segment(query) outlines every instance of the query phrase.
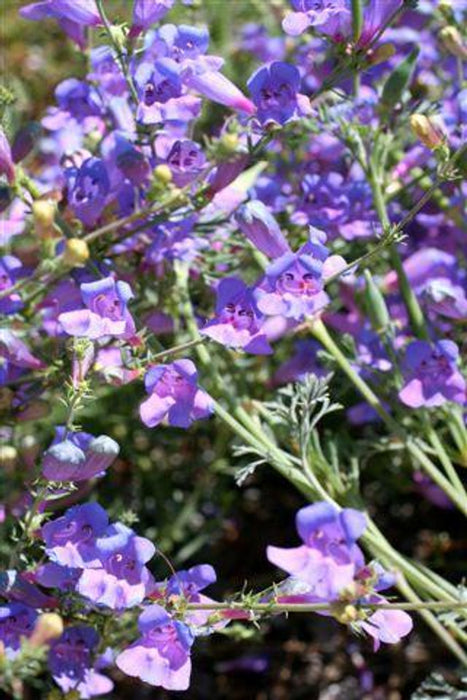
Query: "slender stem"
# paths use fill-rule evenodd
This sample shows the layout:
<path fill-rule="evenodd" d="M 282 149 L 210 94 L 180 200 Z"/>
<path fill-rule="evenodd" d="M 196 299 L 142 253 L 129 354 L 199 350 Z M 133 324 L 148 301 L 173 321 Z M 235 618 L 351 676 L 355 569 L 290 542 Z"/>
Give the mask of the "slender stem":
<path fill-rule="evenodd" d="M 463 484 L 451 460 L 438 436 L 436 431 L 433 428 L 425 411 L 424 418 L 424 426 L 426 434 L 435 450 L 441 463 L 442 464 L 449 479 L 454 488 L 467 499 L 467 494 Z"/>
<path fill-rule="evenodd" d="M 221 610 L 237 610 L 254 611 L 270 613 L 299 613 L 321 611 L 332 611 L 336 604 L 326 602 L 322 603 L 256 603 L 251 604 L 239 602 L 214 602 L 210 603 L 187 603 L 185 610 Z M 423 601 L 419 600 L 414 602 L 401 602 L 369 603 L 356 601 L 354 605 L 360 609 L 372 611 L 380 610 L 402 610 L 407 611 L 438 610 L 467 609 L 467 601 L 462 602 L 442 601 Z M 343 604 L 339 600 L 336 605 Z"/>
<path fill-rule="evenodd" d="M 398 279 L 400 291 L 410 319 L 413 330 L 416 336 L 422 339 L 429 340 L 429 335 L 422 310 L 419 304 L 415 294 L 410 284 L 395 244 L 391 244 L 389 249 L 392 265 L 396 272 Z M 368 173 L 369 180 L 372 190 L 376 210 L 384 231 L 389 233 L 391 226 L 382 190 L 381 176 L 377 171 L 372 161 L 370 161 Z M 428 200 L 432 193 L 424 200 Z M 423 206 L 424 201 L 419 207 Z M 403 227 L 401 222 L 400 226 Z"/>
<path fill-rule="evenodd" d="M 207 342 L 208 338 L 201 337 L 196 339 L 174 346 L 166 350 L 160 352 L 156 354 L 151 357 L 151 362 L 161 360 L 174 355 L 182 353 L 186 350 L 197 346 L 203 343 Z"/>
<path fill-rule="evenodd" d="M 137 92 L 132 78 L 129 72 L 128 66 L 124 55 L 120 46 L 116 40 L 114 35 L 113 28 L 106 15 L 103 5 L 103 0 L 96 0 L 97 8 L 110 41 L 116 53 L 117 59 L 130 91 L 132 98 L 137 105 L 139 101 Z"/>

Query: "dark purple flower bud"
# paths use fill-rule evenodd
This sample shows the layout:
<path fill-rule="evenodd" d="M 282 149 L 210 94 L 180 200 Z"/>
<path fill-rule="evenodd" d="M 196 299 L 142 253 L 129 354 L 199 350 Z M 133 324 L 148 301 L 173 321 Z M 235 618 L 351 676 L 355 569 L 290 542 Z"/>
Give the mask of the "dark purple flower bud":
<path fill-rule="evenodd" d="M 253 200 L 240 207 L 236 214 L 235 218 L 241 230 L 254 246 L 268 257 L 273 259 L 278 258 L 286 253 L 290 252 L 290 248 L 275 219 L 270 212 L 268 208 L 260 200 Z"/>
<path fill-rule="evenodd" d="M 15 177 L 14 164 L 10 145 L 3 130 L 0 125 L 0 175 L 5 175 L 9 184 L 13 184 Z"/>
<path fill-rule="evenodd" d="M 32 151 L 36 144 L 42 131 L 41 125 L 35 122 L 31 122 L 20 129 L 15 135 L 12 146 L 12 156 L 15 163 L 17 163 L 21 161 Z"/>

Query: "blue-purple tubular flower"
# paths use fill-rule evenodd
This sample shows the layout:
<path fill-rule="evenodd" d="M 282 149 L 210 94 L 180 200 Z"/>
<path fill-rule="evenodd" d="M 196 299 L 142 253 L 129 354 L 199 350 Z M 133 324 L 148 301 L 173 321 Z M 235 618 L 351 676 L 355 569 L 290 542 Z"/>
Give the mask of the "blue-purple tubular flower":
<path fill-rule="evenodd" d="M 405 404 L 413 408 L 440 406 L 447 401 L 451 401 L 464 405 L 467 399 L 466 392 L 467 383 L 465 379 L 457 367 L 459 356 L 459 349 L 453 341 L 447 340 L 441 340 L 433 344 L 423 341 L 414 341 L 406 349 L 403 371 L 406 383 L 399 393 L 400 400 Z"/>
<path fill-rule="evenodd" d="M 160 686 L 168 690 L 186 690 L 189 685 L 191 670 L 190 650 L 193 643 L 193 636 L 187 626 L 180 622 L 172 620 L 163 608 L 158 605 L 152 605 L 145 609 L 139 619 L 138 625 L 141 636 L 135 643 L 119 654 L 116 660 L 116 664 L 123 672 L 132 677 L 137 677 L 153 686 Z"/>
<path fill-rule="evenodd" d="M 149 369 L 145 377 L 145 384 L 146 390 L 151 396 L 140 405 L 140 415 L 143 422 L 149 427 L 155 427 L 166 418 L 169 425 L 176 427 L 187 428 L 196 420 L 208 417 L 213 411 L 213 405 L 210 396 L 197 386 L 197 371 L 195 365 L 189 360 L 179 360 L 169 365 L 159 365 Z"/>
<path fill-rule="evenodd" d="M 94 669 L 93 657 L 99 642 L 99 635 L 93 627 L 81 625 L 67 628 L 60 637 L 52 642 L 48 657 L 48 665 L 54 680 L 64 693 L 77 691 L 80 698 L 89 698 L 108 693 L 112 690 L 114 684 L 111 680 Z"/>
<path fill-rule="evenodd" d="M 204 326 L 200 332 L 228 347 L 241 349 L 254 354 L 270 354 L 272 350 L 265 334 L 261 329 L 262 315 L 258 310 L 252 291 L 239 278 L 224 278 L 219 284 L 217 291 L 216 316 Z"/>

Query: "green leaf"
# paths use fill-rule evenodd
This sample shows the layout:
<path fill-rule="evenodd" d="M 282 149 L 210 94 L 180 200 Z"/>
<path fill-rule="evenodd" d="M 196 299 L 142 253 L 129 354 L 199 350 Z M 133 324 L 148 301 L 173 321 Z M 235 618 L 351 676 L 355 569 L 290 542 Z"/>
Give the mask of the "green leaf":
<path fill-rule="evenodd" d="M 388 78 L 383 88 L 381 103 L 383 108 L 386 112 L 395 107 L 401 100 L 404 92 L 408 86 L 415 68 L 417 59 L 420 51 L 419 47 L 415 47 L 410 53 L 394 70 Z"/>

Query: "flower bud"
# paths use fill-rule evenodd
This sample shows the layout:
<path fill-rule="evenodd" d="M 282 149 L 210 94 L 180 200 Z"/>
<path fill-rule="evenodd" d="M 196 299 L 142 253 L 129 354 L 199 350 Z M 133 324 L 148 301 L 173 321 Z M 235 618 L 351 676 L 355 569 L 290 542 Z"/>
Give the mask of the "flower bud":
<path fill-rule="evenodd" d="M 433 150 L 443 145 L 446 139 L 446 137 L 442 129 L 435 119 L 421 114 L 413 114 L 410 118 L 410 124 L 414 133 L 423 144 L 430 149 Z"/>
<path fill-rule="evenodd" d="M 60 615 L 56 613 L 43 613 L 38 618 L 33 632 L 30 638 L 30 642 L 34 647 L 42 646 L 61 636 L 64 628 L 63 621 Z"/>
<path fill-rule="evenodd" d="M 372 66 L 374 66 L 386 61 L 390 58 L 395 54 L 395 49 L 394 44 L 386 43 L 382 44 L 373 50 L 368 51 L 367 56 L 368 63 Z"/>
<path fill-rule="evenodd" d="M 378 332 L 388 328 L 390 324 L 390 316 L 383 295 L 375 283 L 369 271 L 365 269 L 364 273 L 366 282 L 365 295 L 365 305 L 372 327 Z"/>
<path fill-rule="evenodd" d="M 467 60 L 467 47 L 464 43 L 461 35 L 455 26 L 450 25 L 443 28 L 440 32 L 440 38 L 446 50 L 454 56 L 464 60 Z"/>
<path fill-rule="evenodd" d="M 66 241 L 63 256 L 63 260 L 65 264 L 71 267 L 80 267 L 85 265 L 90 256 L 88 245 L 84 240 L 77 238 L 71 238 Z"/>
<path fill-rule="evenodd" d="M 355 606 L 348 604 L 337 604 L 334 606 L 332 606 L 332 613 L 334 618 L 339 622 L 343 624 L 349 624 L 358 620 L 359 616 L 358 610 Z"/>
<path fill-rule="evenodd" d="M 13 184 L 15 177 L 15 172 L 10 145 L 2 128 L 0 126 L 0 175 L 5 174 L 10 185 Z"/>
<path fill-rule="evenodd" d="M 37 200 L 32 205 L 32 211 L 36 234 L 37 234 L 39 238 L 44 239 L 51 238 L 54 234 L 53 227 L 55 212 L 55 204 L 48 200 Z"/>
<path fill-rule="evenodd" d="M 171 183 L 173 178 L 171 169 L 168 165 L 164 164 L 160 164 L 155 167 L 153 172 L 154 176 L 160 183 L 167 184 Z"/>
<path fill-rule="evenodd" d="M 227 154 L 235 153 L 238 146 L 239 141 L 237 133 L 226 133 L 221 137 L 220 142 L 222 148 Z"/>
<path fill-rule="evenodd" d="M 17 456 L 17 451 L 15 447 L 10 445 L 2 445 L 0 448 L 0 466 L 4 469 L 10 469 L 14 466 Z"/>
<path fill-rule="evenodd" d="M 260 200 L 252 200 L 240 208 L 237 213 L 235 218 L 241 230 L 255 247 L 270 258 L 277 258 L 289 251 L 289 247 L 275 219 L 266 206 Z"/>

